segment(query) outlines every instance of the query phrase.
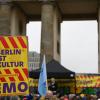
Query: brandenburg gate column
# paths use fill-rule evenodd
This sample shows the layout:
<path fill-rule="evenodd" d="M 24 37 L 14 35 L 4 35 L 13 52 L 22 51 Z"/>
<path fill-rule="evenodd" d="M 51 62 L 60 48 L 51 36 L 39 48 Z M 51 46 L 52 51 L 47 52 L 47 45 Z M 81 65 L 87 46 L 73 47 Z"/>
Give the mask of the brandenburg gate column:
<path fill-rule="evenodd" d="M 27 19 L 24 13 L 23 13 L 19 7 L 16 6 L 18 5 L 13 5 L 13 8 L 11 12 L 11 27 L 10 25 L 11 29 L 11 35 L 26 35 L 26 29 Z"/>
<path fill-rule="evenodd" d="M 99 3 L 98 12 L 98 71 L 100 74 L 100 5 Z"/>
<path fill-rule="evenodd" d="M 42 30 L 41 28 L 41 55 L 45 54 L 46 56 L 46 58 L 47 62 L 53 59 L 54 59 L 60 62 L 60 30 L 59 32 L 60 28 L 60 15 L 59 10 L 58 10 L 55 2 L 53 2 L 55 1 L 51 2 L 47 0 L 45 0 L 42 5 L 41 12 Z"/>
<path fill-rule="evenodd" d="M 10 3 L 3 2 L 2 0 L 0 2 L 0 35 L 9 35 L 10 33 L 10 19 L 11 15 L 10 17 L 11 13 L 11 7 Z"/>
<path fill-rule="evenodd" d="M 0 3 L 0 35 L 26 35 L 26 28 L 27 20 L 25 15 L 21 10 L 16 4 L 13 4 L 10 0 L 9 2 L 4 0 L 1 0 Z"/>

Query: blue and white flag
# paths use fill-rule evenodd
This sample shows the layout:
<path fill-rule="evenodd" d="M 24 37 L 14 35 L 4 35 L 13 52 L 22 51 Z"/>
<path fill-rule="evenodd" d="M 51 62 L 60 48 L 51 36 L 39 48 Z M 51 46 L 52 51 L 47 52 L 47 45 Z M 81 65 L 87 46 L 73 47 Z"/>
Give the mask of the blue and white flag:
<path fill-rule="evenodd" d="M 46 65 L 45 55 L 44 55 L 42 64 L 40 73 L 38 87 L 38 91 L 41 96 L 45 96 L 47 92 L 47 78 Z"/>

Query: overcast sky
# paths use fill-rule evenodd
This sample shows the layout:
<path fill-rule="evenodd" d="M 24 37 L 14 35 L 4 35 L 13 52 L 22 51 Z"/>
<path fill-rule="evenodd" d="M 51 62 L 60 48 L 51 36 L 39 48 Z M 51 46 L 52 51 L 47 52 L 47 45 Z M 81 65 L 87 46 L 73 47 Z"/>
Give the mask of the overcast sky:
<path fill-rule="evenodd" d="M 95 21 L 64 21 L 61 25 L 61 64 L 67 68 L 78 73 L 97 73 L 98 65 L 98 39 L 97 26 L 97 22 Z M 39 53 L 40 53 L 40 42 L 41 34 L 40 36 L 41 30 L 41 23 L 39 22 L 29 22 L 31 23 L 27 24 L 27 34 L 29 38 L 29 50 L 31 51 L 35 51 Z"/>

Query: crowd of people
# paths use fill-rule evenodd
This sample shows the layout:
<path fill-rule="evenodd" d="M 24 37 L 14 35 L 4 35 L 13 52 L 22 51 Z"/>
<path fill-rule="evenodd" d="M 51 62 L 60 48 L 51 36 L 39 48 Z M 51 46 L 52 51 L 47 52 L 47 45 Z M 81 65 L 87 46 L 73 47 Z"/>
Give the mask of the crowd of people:
<path fill-rule="evenodd" d="M 100 100 L 100 97 L 96 96 L 97 95 L 92 95 L 82 94 L 78 95 L 74 94 L 64 95 L 60 97 L 57 96 L 59 95 L 53 95 L 53 92 L 49 90 L 48 91 L 46 96 L 40 96 L 36 94 L 32 94 L 29 96 L 25 96 L 21 98 L 18 96 L 15 97 L 15 96 L 8 98 L 9 97 L 3 98 L 5 97 L 1 98 L 0 99 L 1 100 Z"/>
<path fill-rule="evenodd" d="M 40 100 L 100 100 L 100 97 L 99 99 L 96 95 L 92 95 L 82 94 L 78 95 L 74 94 L 65 95 L 60 97 L 57 97 L 57 95 L 52 95 L 52 93 L 50 94 L 48 96 L 48 93 L 45 97 L 41 97 Z M 49 90 L 49 92 L 50 92 L 50 91 Z M 35 100 L 35 99 L 34 98 L 34 100 Z"/>
<path fill-rule="evenodd" d="M 23 99 L 26 100 L 100 100 L 100 96 L 93 95 L 83 94 L 70 94 L 59 96 L 59 95 L 54 93 L 53 95 L 53 92 L 50 90 L 48 90 L 46 96 L 44 96 L 34 95 L 33 98 L 29 99 Z"/>

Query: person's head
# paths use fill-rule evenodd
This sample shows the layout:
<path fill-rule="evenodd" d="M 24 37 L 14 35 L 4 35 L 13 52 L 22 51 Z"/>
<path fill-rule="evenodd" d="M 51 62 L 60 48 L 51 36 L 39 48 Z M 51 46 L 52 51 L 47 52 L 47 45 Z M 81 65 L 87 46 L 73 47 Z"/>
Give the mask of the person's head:
<path fill-rule="evenodd" d="M 60 100 L 64 100 L 64 96 L 62 96 L 61 95 Z"/>
<path fill-rule="evenodd" d="M 51 78 L 51 82 L 55 83 L 55 78 Z"/>
<path fill-rule="evenodd" d="M 51 99 L 54 100 L 58 100 L 56 95 L 53 95 Z"/>
<path fill-rule="evenodd" d="M 40 100 L 45 100 L 45 97 L 43 95 L 41 98 L 40 96 Z"/>
<path fill-rule="evenodd" d="M 53 96 L 53 92 L 49 90 L 48 89 L 46 96 Z"/>

